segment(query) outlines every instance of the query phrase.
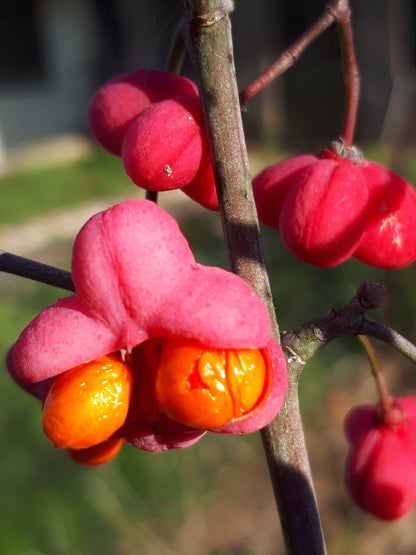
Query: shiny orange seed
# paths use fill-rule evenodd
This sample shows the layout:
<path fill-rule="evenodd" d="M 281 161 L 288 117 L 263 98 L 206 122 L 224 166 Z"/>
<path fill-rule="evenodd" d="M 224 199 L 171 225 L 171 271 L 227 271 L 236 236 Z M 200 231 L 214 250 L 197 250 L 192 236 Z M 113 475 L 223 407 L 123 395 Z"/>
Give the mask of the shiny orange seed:
<path fill-rule="evenodd" d="M 220 426 L 232 420 L 246 415 L 263 404 L 269 394 L 271 381 L 271 363 L 266 351 L 262 349 L 240 349 L 222 350 L 192 345 L 173 340 L 165 345 L 158 368 L 155 387 L 155 394 L 160 410 L 176 421 L 197 428 L 208 428 Z"/>
<path fill-rule="evenodd" d="M 78 449 L 84 449 L 102 442 L 111 436 L 117 429 L 123 425 L 127 415 L 133 384 L 133 377 L 129 366 L 120 360 L 118 356 L 111 354 L 71 369 L 54 378 L 44 402 L 42 413 L 42 424 L 44 432 L 56 447 Z"/>
<path fill-rule="evenodd" d="M 72 460 L 79 464 L 87 466 L 96 466 L 104 464 L 108 462 L 114 458 L 122 448 L 124 441 L 121 437 L 116 439 L 109 439 L 91 447 L 83 449 L 74 449 L 68 448 L 67 451 Z"/>

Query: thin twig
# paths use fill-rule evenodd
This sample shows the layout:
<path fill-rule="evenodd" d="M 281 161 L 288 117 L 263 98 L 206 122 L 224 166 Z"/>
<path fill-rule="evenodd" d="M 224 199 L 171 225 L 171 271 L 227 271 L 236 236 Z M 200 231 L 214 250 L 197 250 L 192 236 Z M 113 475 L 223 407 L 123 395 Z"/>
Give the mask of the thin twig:
<path fill-rule="evenodd" d="M 145 196 L 146 200 L 149 200 L 157 204 L 158 202 L 158 191 L 148 190 L 146 190 L 146 192 Z"/>
<path fill-rule="evenodd" d="M 362 329 L 362 333 L 378 339 L 391 346 L 415 364 L 416 364 L 416 346 L 396 331 L 368 317 L 363 322 Z"/>
<path fill-rule="evenodd" d="M 271 83 L 275 79 L 281 75 L 291 67 L 314 41 L 318 37 L 337 20 L 345 20 L 345 11 L 349 12 L 348 5 L 345 7 L 345 0 L 335 0 L 326 6 L 324 13 L 321 16 L 301 37 L 285 50 L 271 67 L 240 93 L 240 102 L 242 105 Z"/>
<path fill-rule="evenodd" d="M 0 271 L 5 272 L 23 277 L 47 284 L 64 289 L 68 291 L 74 292 L 75 288 L 72 280 L 71 273 L 66 271 L 19 256 L 0 250 Z"/>
<path fill-rule="evenodd" d="M 183 22 L 182 19 L 174 30 L 172 43 L 169 54 L 168 58 L 168 62 L 166 67 L 167 71 L 178 74 L 181 72 L 184 61 L 186 50 L 185 44 L 182 32 Z"/>
<path fill-rule="evenodd" d="M 384 287 L 377 283 L 363 283 L 357 290 L 356 294 L 345 307 L 338 309 L 332 309 L 326 314 L 312 321 L 306 323 L 294 330 L 282 332 L 282 346 L 288 357 L 297 358 L 305 363 L 321 348 L 339 337 L 365 335 L 379 339 L 394 348 L 416 364 L 416 346 L 396 331 L 381 323 L 368 317 L 366 311 L 379 307 L 383 300 Z"/>

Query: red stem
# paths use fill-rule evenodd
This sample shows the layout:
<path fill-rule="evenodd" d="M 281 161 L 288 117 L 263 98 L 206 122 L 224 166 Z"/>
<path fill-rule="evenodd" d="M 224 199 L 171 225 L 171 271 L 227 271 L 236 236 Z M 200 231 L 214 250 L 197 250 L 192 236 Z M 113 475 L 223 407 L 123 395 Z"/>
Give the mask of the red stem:
<path fill-rule="evenodd" d="M 262 90 L 274 80 L 292 66 L 312 42 L 329 27 L 335 22 L 335 16 L 328 8 L 316 23 L 294 43 L 282 53 L 273 65 L 264 73 L 240 93 L 240 104 L 242 105 Z"/>
<path fill-rule="evenodd" d="M 350 21 L 350 12 L 348 0 L 335 0 L 327 5 L 324 12 L 312 27 L 308 30 L 296 41 L 282 53 L 273 65 L 264 73 L 240 93 L 240 104 L 243 104 L 249 100 L 292 66 L 303 53 L 312 43 L 320 35 L 335 22 L 339 22 L 342 37 L 341 46 L 345 45 L 347 65 L 347 69 L 345 73 L 345 78 L 347 90 L 351 90 L 352 95 L 348 93 L 348 97 L 351 97 L 351 104 L 353 104 L 353 99 L 358 98 L 359 80 L 357 85 L 356 80 L 359 79 L 352 42 L 352 35 Z"/>
<path fill-rule="evenodd" d="M 291 67 L 316 38 L 320 35 L 336 21 L 343 58 L 343 70 L 346 93 L 344 120 L 342 135 L 343 144 L 344 148 L 350 148 L 353 144 L 360 92 L 360 78 L 355 55 L 351 22 L 351 12 L 349 6 L 349 0 L 335 0 L 326 6 L 325 11 L 315 24 L 287 49 L 283 52 L 271 67 L 241 92 L 239 96 L 241 106 Z"/>
<path fill-rule="evenodd" d="M 359 335 L 358 338 L 364 347 L 372 369 L 372 373 L 375 380 L 380 400 L 380 404 L 383 414 L 387 414 L 390 409 L 391 405 L 389 393 L 383 370 L 374 349 L 367 336 L 363 335 Z"/>
<path fill-rule="evenodd" d="M 345 148 L 349 148 L 353 145 L 353 141 L 356 123 L 360 91 L 360 79 L 359 72 L 356 60 L 351 22 L 351 14 L 348 0 L 342 0 L 341 11 L 337 17 L 337 26 L 343 58 L 343 68 L 346 96 L 343 131 L 342 136 Z"/>

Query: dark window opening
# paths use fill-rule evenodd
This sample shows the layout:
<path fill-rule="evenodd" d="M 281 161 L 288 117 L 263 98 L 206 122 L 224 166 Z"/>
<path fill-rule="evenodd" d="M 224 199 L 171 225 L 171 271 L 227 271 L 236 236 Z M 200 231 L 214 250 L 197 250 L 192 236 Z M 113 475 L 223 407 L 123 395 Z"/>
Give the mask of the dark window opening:
<path fill-rule="evenodd" d="M 23 81 L 39 80 L 45 76 L 45 70 L 39 25 L 36 6 L 40 6 L 35 0 L 2 0 L 0 10 L 0 83 Z"/>

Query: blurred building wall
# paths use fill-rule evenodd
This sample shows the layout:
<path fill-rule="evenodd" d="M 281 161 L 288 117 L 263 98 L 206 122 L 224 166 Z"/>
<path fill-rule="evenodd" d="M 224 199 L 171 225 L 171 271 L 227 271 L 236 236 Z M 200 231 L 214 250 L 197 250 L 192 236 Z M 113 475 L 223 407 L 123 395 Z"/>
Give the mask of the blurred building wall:
<path fill-rule="evenodd" d="M 36 30 L 30 41 L 25 32 L 27 26 L 15 29 L 15 33 L 21 33 L 19 39 L 23 44 L 20 53 L 6 50 L 5 55 L 12 59 L 17 65 L 21 64 L 24 68 L 21 72 L 0 74 L 0 128 L 4 151 L 7 152 L 43 137 L 77 131 L 81 126 L 82 118 L 85 118 L 85 107 L 94 84 L 91 77 L 94 49 L 94 20 L 90 2 L 83 0 L 42 0 L 34 2 L 29 21 Z M 33 62 L 34 67 L 26 67 L 24 63 L 25 49 L 32 49 L 36 47 L 39 51 L 39 55 Z M 13 26 L 15 11 L 10 9 L 7 24 Z M 6 16 L 2 20 L 6 26 Z M 2 4 L 1 12 L 6 9 Z"/>
<path fill-rule="evenodd" d="M 0 167 L 6 168 L 8 153 L 35 140 L 67 133 L 86 132 L 86 113 L 89 100 L 95 89 L 110 76 L 141 67 L 165 67 L 173 31 L 180 23 L 183 0 L 155 0 L 151 2 L 125 0 L 2 0 L 0 12 Z M 285 75 L 248 103 L 244 118 L 248 140 L 290 144 L 308 144 L 311 150 L 323 148 L 341 129 L 344 94 L 336 29 L 330 29 L 314 43 Z M 413 82 L 414 60 L 414 0 L 351 0 L 358 60 L 362 77 L 362 92 L 357 139 L 377 140 L 384 129 L 385 135 L 397 133 L 394 123 L 396 109 L 392 97 L 393 85 L 406 96 L 409 105 L 413 103 L 412 93 L 406 91 Z M 271 64 L 283 49 L 288 46 L 317 19 L 324 9 L 325 0 L 262 0 L 255 2 L 237 0 L 232 19 L 237 76 L 242 89 Z M 191 76 L 192 69 L 188 60 L 183 70 Z M 390 124 L 386 128 L 384 117 L 389 108 Z M 408 80 L 400 86 L 404 74 Z"/>

